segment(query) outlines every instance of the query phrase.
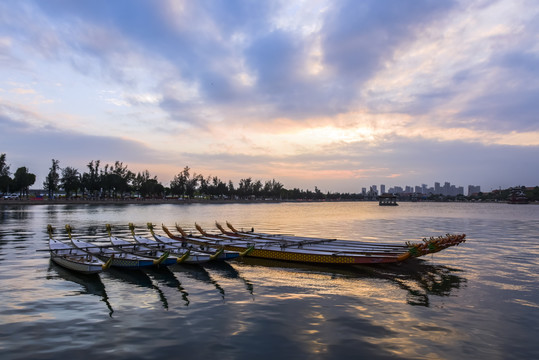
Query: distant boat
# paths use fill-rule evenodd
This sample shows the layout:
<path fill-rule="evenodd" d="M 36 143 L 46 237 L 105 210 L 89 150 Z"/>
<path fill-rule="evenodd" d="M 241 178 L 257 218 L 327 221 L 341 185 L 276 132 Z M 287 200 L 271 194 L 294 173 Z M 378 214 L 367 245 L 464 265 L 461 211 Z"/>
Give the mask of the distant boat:
<path fill-rule="evenodd" d="M 385 193 L 379 196 L 379 205 L 382 206 L 398 206 L 397 200 L 397 196 L 393 194 L 387 193 Z"/>
<path fill-rule="evenodd" d="M 529 200 L 521 189 L 512 189 L 511 190 L 507 203 L 512 204 L 528 204 Z"/>

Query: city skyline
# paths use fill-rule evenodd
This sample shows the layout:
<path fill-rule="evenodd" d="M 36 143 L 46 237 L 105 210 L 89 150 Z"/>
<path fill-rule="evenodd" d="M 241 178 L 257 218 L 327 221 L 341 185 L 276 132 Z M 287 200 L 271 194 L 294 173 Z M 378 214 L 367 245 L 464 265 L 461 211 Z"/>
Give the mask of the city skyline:
<path fill-rule="evenodd" d="M 434 182 L 434 186 L 430 187 L 426 184 L 416 185 L 406 185 L 403 187 L 396 185 L 386 188 L 386 184 L 380 184 L 380 190 L 377 185 L 371 185 L 368 189 L 363 186 L 361 193 L 365 195 L 370 192 L 374 192 L 377 196 L 385 193 L 402 194 L 423 194 L 425 195 L 430 194 L 450 196 L 463 195 L 469 196 L 475 193 L 481 192 L 481 185 L 467 185 L 468 190 L 466 195 L 464 191 L 466 189 L 461 185 L 455 185 L 445 180 L 443 187 L 440 182 Z"/>
<path fill-rule="evenodd" d="M 539 72 L 539 52 L 537 44 L 539 5 L 536 1 L 483 0 L 412 1 L 339 0 L 236 2 L 116 1 L 21 0 L 0 2 L 0 153 L 6 153 L 12 171 L 24 165 L 37 176 L 36 184 L 43 184 L 52 159 L 60 160 L 60 167 L 73 167 L 83 171 L 92 159 L 111 165 L 120 160 L 134 172 L 148 171 L 165 185 L 187 165 L 196 173 L 237 182 L 243 178 L 280 181 L 286 188 L 319 189 L 324 192 L 358 192 L 358 184 L 417 184 L 442 178 L 456 184 L 478 184 L 483 191 L 539 182 L 539 167 L 535 164 L 539 149 L 539 83 L 535 82 Z"/>

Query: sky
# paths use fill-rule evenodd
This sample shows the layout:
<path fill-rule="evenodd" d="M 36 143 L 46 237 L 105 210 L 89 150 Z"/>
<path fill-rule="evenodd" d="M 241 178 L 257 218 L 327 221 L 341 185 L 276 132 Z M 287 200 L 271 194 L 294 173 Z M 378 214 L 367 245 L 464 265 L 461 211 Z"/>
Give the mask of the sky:
<path fill-rule="evenodd" d="M 5 153 L 12 173 L 22 165 L 38 176 L 34 189 L 41 186 L 54 158 L 61 167 L 73 167 L 84 173 L 91 159 L 111 164 L 118 160 L 135 172 L 147 170 L 166 186 L 186 165 L 195 173 L 237 183 L 244 178 L 280 181 L 286 188 L 319 189 L 324 192 L 359 192 L 370 185 L 402 186 L 450 182 L 457 186 L 480 185 L 482 191 L 520 185 L 539 186 L 539 2 L 532 0 L 287 0 L 283 1 L 67 0 L 6 0 L 0 2 L 0 153 Z"/>

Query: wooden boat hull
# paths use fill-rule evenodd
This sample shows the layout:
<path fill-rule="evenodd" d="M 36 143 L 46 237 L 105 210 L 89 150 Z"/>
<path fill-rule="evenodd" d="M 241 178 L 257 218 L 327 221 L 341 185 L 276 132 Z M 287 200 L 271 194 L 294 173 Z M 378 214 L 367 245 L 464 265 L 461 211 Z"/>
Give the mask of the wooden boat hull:
<path fill-rule="evenodd" d="M 166 257 L 164 252 L 148 248 L 142 245 L 132 243 L 125 240 L 114 237 L 110 237 L 109 239 L 114 248 L 121 252 L 131 255 L 149 258 L 152 259 L 152 263 L 156 265 L 169 266 L 178 263 L 178 258 L 166 255 Z M 164 257 L 164 260 L 159 260 Z M 157 260 L 159 262 L 157 265 Z"/>
<path fill-rule="evenodd" d="M 288 251 L 276 250 L 258 249 L 255 247 L 245 256 L 267 259 L 290 261 L 298 262 L 311 263 L 338 264 L 383 263 L 397 262 L 397 258 L 391 258 L 379 256 L 358 257 L 354 256 L 325 255 L 315 254 L 300 253 Z M 249 247 L 245 247 L 224 245 L 225 250 L 241 252 L 248 251 Z"/>
<path fill-rule="evenodd" d="M 172 234 L 164 226 L 163 228 L 168 236 L 174 240 L 183 241 L 202 246 L 217 248 L 224 248 L 225 250 L 238 252 L 247 256 L 268 259 L 289 261 L 311 263 L 334 264 L 362 264 L 389 263 L 399 261 L 399 255 L 392 256 L 375 254 L 362 254 L 355 256 L 338 255 L 333 253 L 321 254 L 320 251 L 310 253 L 302 249 L 295 251 L 291 248 L 283 249 L 263 249 L 249 241 L 245 241 L 245 245 L 234 244 L 234 245 L 227 244 L 223 241 L 216 243 L 210 243 L 206 241 L 197 240 L 197 238 L 191 237 L 179 237 Z"/>
<path fill-rule="evenodd" d="M 83 250 L 95 256 L 104 262 L 109 261 L 112 256 L 111 266 L 122 268 L 140 268 L 154 266 L 154 262 L 153 259 L 136 256 L 104 248 L 88 243 L 79 240 L 71 239 L 72 243 L 78 248 Z"/>
<path fill-rule="evenodd" d="M 83 257 L 54 256 L 51 256 L 52 261 L 61 266 L 68 269 L 85 274 L 94 274 L 99 273 L 103 271 L 103 262 L 95 263 L 89 263 L 84 260 Z"/>
<path fill-rule="evenodd" d="M 184 251 L 189 248 L 182 246 L 182 242 L 174 239 L 168 238 L 155 234 L 153 234 L 154 238 L 161 244 L 183 250 Z M 238 258 L 240 255 L 238 251 L 223 249 L 226 250 L 217 254 L 212 260 L 232 260 Z M 185 262 L 188 263 L 189 261 L 189 257 Z M 211 256 L 207 255 L 209 261 Z M 197 251 L 200 249 L 194 249 L 193 250 Z"/>
<path fill-rule="evenodd" d="M 151 248 L 155 248 L 164 251 L 169 251 L 171 255 L 178 259 L 177 263 L 192 264 L 200 264 L 205 263 L 211 260 L 211 256 L 207 254 L 190 251 L 187 255 L 186 253 L 190 250 L 187 248 L 183 248 L 163 243 L 158 242 L 157 239 L 155 241 L 138 235 L 133 235 L 133 237 L 136 242 Z"/>
<path fill-rule="evenodd" d="M 447 235 L 443 237 L 424 239 L 422 243 L 400 245 L 388 244 L 373 244 L 304 237 L 284 236 L 272 236 L 268 234 L 242 234 L 235 231 L 233 236 L 223 236 L 207 234 L 197 224 L 197 229 L 202 233 L 201 237 L 188 236 L 181 228 L 177 227 L 182 236 L 177 236 L 171 233 L 165 225 L 163 229 L 170 238 L 203 246 L 208 246 L 242 253 L 246 256 L 267 259 L 290 261 L 308 263 L 331 264 L 369 264 L 392 263 L 403 261 L 411 257 L 416 257 L 436 252 L 465 241 L 465 235 Z"/>
<path fill-rule="evenodd" d="M 93 274 L 98 273 L 104 270 L 104 262 L 95 257 L 69 245 L 51 238 L 49 240 L 49 248 L 52 261 L 61 266 L 71 270 L 86 274 Z"/>

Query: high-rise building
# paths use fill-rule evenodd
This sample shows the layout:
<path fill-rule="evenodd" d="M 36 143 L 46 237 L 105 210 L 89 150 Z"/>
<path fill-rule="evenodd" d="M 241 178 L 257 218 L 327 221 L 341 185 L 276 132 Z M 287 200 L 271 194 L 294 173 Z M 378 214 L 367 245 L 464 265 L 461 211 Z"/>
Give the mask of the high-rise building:
<path fill-rule="evenodd" d="M 470 196 L 475 193 L 479 193 L 481 190 L 480 191 L 480 186 L 469 185 L 468 188 L 468 192 L 467 196 Z"/>
<path fill-rule="evenodd" d="M 442 194 L 446 196 L 451 195 L 452 195 L 451 190 L 451 186 L 450 182 L 445 182 L 442 190 Z"/>
<path fill-rule="evenodd" d="M 380 187 L 380 194 L 384 194 L 386 192 L 385 190 L 385 186 L 386 188 L 385 184 L 381 184 Z"/>

